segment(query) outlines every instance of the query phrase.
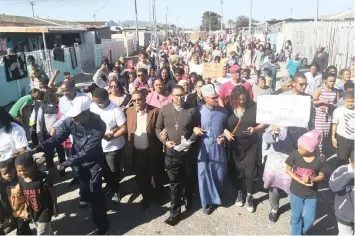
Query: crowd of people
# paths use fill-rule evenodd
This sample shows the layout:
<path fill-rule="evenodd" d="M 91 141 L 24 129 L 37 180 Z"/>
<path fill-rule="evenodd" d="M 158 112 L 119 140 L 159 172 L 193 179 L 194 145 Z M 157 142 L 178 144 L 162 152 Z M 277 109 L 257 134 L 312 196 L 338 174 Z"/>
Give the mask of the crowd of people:
<path fill-rule="evenodd" d="M 271 222 L 277 222 L 279 215 L 279 202 L 281 190 L 289 195 L 291 207 L 291 235 L 305 235 L 314 222 L 317 210 L 318 189 L 321 184 L 326 184 L 333 192 L 334 205 L 331 209 L 337 218 L 339 235 L 352 235 L 354 225 L 354 139 L 355 125 L 353 69 L 343 69 L 338 73 L 336 66 L 328 66 L 328 55 L 321 46 L 309 66 L 306 58 L 300 59 L 297 53 L 292 51 L 291 42 L 287 42 L 286 53 L 276 54 L 267 37 L 263 42 L 253 38 L 235 37 L 235 45 L 230 45 L 225 35 L 213 33 L 207 39 L 191 40 L 187 37 L 169 38 L 159 46 L 152 44 L 139 53 L 139 60 L 136 64 L 132 59 L 119 58 L 112 65 L 107 58 L 102 57 L 102 65 L 93 76 L 93 84 L 82 89 L 76 88 L 75 79 L 68 73 L 59 88 L 54 85 L 60 71 L 55 72 L 52 78 L 48 78 L 32 58 L 28 58 L 31 68 L 31 92 L 17 101 L 8 112 L 4 107 L 0 107 L 0 150 L 1 194 L 0 215 L 4 234 L 16 229 L 18 234 L 31 234 L 29 222 L 34 222 L 38 234 L 53 234 L 51 219 L 59 212 L 54 184 L 66 175 L 66 169 L 70 167 L 76 174 L 71 184 L 79 183 L 79 207 L 91 206 L 92 218 L 100 234 L 106 234 L 109 228 L 105 203 L 105 196 L 117 205 L 120 201 L 120 182 L 125 175 L 133 173 L 143 198 L 141 205 L 144 211 L 154 202 L 162 202 L 164 185 L 167 178 L 170 189 L 170 216 L 164 222 L 173 227 L 182 220 L 182 205 L 187 212 L 193 208 L 193 195 L 199 195 L 204 214 L 209 215 L 223 203 L 222 189 L 228 178 L 236 190 L 235 206 L 245 207 L 250 214 L 256 210 L 256 203 L 253 195 L 258 191 L 255 184 L 258 179 L 263 181 L 265 189 L 269 190 L 270 211 L 268 217 Z M 308 128 L 261 124 L 257 122 L 257 104 L 265 95 L 280 96 L 288 95 L 309 96 L 312 104 Z M 196 67 L 208 63 L 218 63 L 224 68 L 221 78 L 204 77 Z M 42 171 L 36 163 L 33 153 L 44 152 L 46 171 Z M 281 78 L 280 87 L 276 86 L 278 71 L 284 63 L 289 75 Z M 337 164 L 329 171 L 326 160 L 336 153 Z M 30 110 L 31 116 L 29 120 L 25 117 L 26 110 Z M 58 163 L 53 162 L 57 153 Z M 106 184 L 102 189 L 103 179 Z"/>

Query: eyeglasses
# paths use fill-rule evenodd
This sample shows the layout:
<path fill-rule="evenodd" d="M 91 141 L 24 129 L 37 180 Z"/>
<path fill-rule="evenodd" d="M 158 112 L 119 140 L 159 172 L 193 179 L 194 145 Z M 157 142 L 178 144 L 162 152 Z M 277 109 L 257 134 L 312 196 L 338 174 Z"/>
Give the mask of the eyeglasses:
<path fill-rule="evenodd" d="M 114 89 L 119 87 L 117 85 L 113 85 L 108 88 L 110 88 Z"/>
<path fill-rule="evenodd" d="M 137 99 L 133 99 L 131 100 L 133 103 L 140 102 L 143 100 L 139 98 Z"/>

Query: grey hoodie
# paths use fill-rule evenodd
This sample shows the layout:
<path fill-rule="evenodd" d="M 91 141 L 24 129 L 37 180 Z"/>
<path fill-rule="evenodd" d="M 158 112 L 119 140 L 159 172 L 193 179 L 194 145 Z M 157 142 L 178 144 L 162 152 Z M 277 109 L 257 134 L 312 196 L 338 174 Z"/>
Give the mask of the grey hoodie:
<path fill-rule="evenodd" d="M 348 165 L 344 165 L 337 168 L 333 173 L 330 179 L 329 184 L 331 190 L 336 194 L 335 198 L 334 203 L 335 214 L 339 222 L 346 225 L 350 225 L 354 223 L 354 172 L 349 163 Z"/>

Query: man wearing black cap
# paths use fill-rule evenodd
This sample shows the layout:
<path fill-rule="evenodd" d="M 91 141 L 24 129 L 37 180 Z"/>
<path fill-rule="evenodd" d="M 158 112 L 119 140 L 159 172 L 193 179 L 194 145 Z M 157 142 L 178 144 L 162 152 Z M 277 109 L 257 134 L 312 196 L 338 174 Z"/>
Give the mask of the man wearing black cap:
<path fill-rule="evenodd" d="M 76 171 L 80 186 L 80 201 L 91 203 L 92 211 L 92 218 L 98 229 L 98 234 L 106 234 L 108 229 L 108 225 L 106 213 L 106 209 L 104 205 L 105 200 L 101 185 L 102 171 L 103 161 L 105 157 L 102 148 L 101 141 L 105 135 L 106 127 L 105 123 L 101 120 L 99 116 L 89 111 L 91 102 L 89 99 L 74 99 L 72 103 L 72 108 L 65 114 L 67 118 L 61 124 L 59 129 L 57 129 L 55 135 L 47 140 L 43 145 L 44 150 L 54 148 L 55 144 L 59 144 L 63 142 L 72 134 L 73 142 L 72 152 L 73 156 L 56 167 L 60 170 L 63 170 L 67 167 L 71 166 Z"/>

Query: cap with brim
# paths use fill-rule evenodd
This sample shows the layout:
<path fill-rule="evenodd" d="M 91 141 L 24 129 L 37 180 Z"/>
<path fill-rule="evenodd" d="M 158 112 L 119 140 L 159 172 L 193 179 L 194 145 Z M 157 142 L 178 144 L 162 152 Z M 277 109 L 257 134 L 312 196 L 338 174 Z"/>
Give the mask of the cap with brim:
<path fill-rule="evenodd" d="M 65 115 L 72 118 L 76 117 L 83 112 L 90 109 L 91 102 L 90 98 L 86 97 L 85 98 L 81 97 L 78 97 L 73 100 L 72 106 L 69 110 Z"/>

